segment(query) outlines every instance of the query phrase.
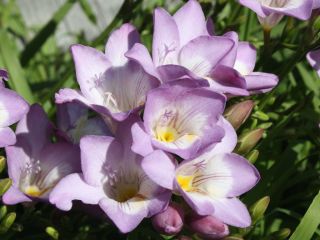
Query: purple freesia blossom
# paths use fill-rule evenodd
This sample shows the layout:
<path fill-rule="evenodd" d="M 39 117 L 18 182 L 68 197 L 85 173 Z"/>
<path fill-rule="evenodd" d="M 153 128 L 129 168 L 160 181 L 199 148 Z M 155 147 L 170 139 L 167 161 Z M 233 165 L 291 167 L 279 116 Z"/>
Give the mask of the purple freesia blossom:
<path fill-rule="evenodd" d="M 8 73 L 4 70 L 0 69 L 0 148 L 8 146 L 14 144 L 16 141 L 16 137 L 13 131 L 8 127 L 21 119 L 29 110 L 29 106 L 27 102 L 20 96 L 15 92 L 9 89 L 5 88 L 4 84 L 2 79 L 7 80 L 8 78 Z"/>
<path fill-rule="evenodd" d="M 216 81 L 212 81 L 208 80 L 211 85 L 215 87 L 218 79 L 220 83 L 221 81 L 233 83 L 237 83 L 238 87 L 234 84 L 229 90 L 230 93 L 235 93 L 236 90 L 242 86 L 246 88 L 250 93 L 261 93 L 267 92 L 271 90 L 277 85 L 279 80 L 277 76 L 273 74 L 261 72 L 254 72 L 256 61 L 257 54 L 256 50 L 254 46 L 248 42 L 243 42 L 239 40 L 237 33 L 233 32 L 229 32 L 224 35 L 232 39 L 235 43 L 233 48 L 225 58 L 221 60 L 218 66 L 213 70 L 212 74 L 212 78 L 217 80 Z"/>
<path fill-rule="evenodd" d="M 311 17 L 312 9 L 317 6 L 317 3 L 314 3 L 314 0 L 239 0 L 239 3 L 249 8 L 257 13 L 260 22 L 264 28 L 269 29 L 277 25 L 284 15 L 291 16 L 302 20 L 306 20 Z"/>
<path fill-rule="evenodd" d="M 310 64 L 317 72 L 320 77 L 320 49 L 312 51 L 307 54 L 307 59 Z"/>
<path fill-rule="evenodd" d="M 56 102 L 61 103 L 74 101 L 78 101 L 86 105 L 104 116 L 109 116 L 118 121 L 122 121 L 126 119 L 130 113 L 141 109 L 144 103 L 147 92 L 151 89 L 159 85 L 159 81 L 154 77 L 146 73 L 140 65 L 133 61 L 128 60 L 124 55 L 134 44 L 139 42 L 139 35 L 135 28 L 129 24 L 124 24 L 117 30 L 113 32 L 106 43 L 105 54 L 97 50 L 90 47 L 79 45 L 72 45 L 71 50 L 75 65 L 77 80 L 80 86 L 81 92 L 71 89 L 62 89 L 56 95 Z"/>
<path fill-rule="evenodd" d="M 171 196 L 171 192 L 155 184 L 143 171 L 140 165 L 141 157 L 131 151 L 132 140 L 129 133 L 133 122 L 137 121 L 137 117 L 133 115 L 120 124 L 116 134 L 116 138 L 105 136 L 87 136 L 82 138 L 80 142 L 81 154 L 81 162 L 83 175 L 79 173 L 72 174 L 66 177 L 59 183 L 50 196 L 50 202 L 63 210 L 70 210 L 72 206 L 72 200 L 80 200 L 84 203 L 89 204 L 98 204 L 101 208 L 123 233 L 129 232 L 135 228 L 144 218 L 149 217 L 164 210 L 167 206 Z"/>
<path fill-rule="evenodd" d="M 17 141 L 15 145 L 6 147 L 6 151 L 8 163 L 8 169 L 9 177 L 12 179 L 13 183 L 9 190 L 4 194 L 2 199 L 5 204 L 14 204 L 31 201 L 35 199 L 47 200 L 50 192 L 61 178 L 69 174 L 80 170 L 80 153 L 79 148 L 68 143 L 51 143 L 51 135 L 53 128 L 42 108 L 37 105 L 32 105 L 29 112 L 18 124 L 16 129 Z"/>
<path fill-rule="evenodd" d="M 172 16 L 163 9 L 159 8 L 154 11 L 154 27 L 152 51 L 152 60 L 145 46 L 137 44 L 125 55 L 140 63 L 149 73 L 159 77 L 164 82 L 175 80 L 187 77 L 194 79 L 208 79 L 216 82 L 212 88 L 217 91 L 225 93 L 231 93 L 235 95 L 248 95 L 245 84 L 230 81 L 226 78 L 222 79 L 217 79 L 212 77 L 212 72 L 222 59 L 226 57 L 235 45 L 234 40 L 226 36 L 212 36 L 207 23 L 203 12 L 199 3 L 194 0 L 190 0 Z"/>
<path fill-rule="evenodd" d="M 200 215 L 211 215 L 226 224 L 242 228 L 250 226 L 251 222 L 250 216 L 246 207 L 237 197 L 251 189 L 259 180 L 259 174 L 255 167 L 242 157 L 236 154 L 230 153 L 217 153 L 213 150 L 191 160 L 183 161 L 180 165 L 169 155 L 160 150 L 156 150 L 145 157 L 142 161 L 142 167 L 148 176 L 156 183 L 165 188 L 169 189 L 182 196 L 195 212 Z"/>
<path fill-rule="evenodd" d="M 63 104 L 57 104 L 57 127 L 58 129 L 57 134 L 66 140 L 75 144 L 79 144 L 81 137 L 88 135 L 103 135 L 110 136 L 111 134 L 110 130 L 108 129 L 106 124 L 101 117 L 95 117 L 89 118 L 88 108 L 80 104 L 76 103 L 67 103 Z"/>
<path fill-rule="evenodd" d="M 187 77 L 194 79 L 198 79 L 207 80 L 212 90 L 237 96 L 240 95 L 249 95 L 249 92 L 253 93 L 269 91 L 277 84 L 278 80 L 276 76 L 272 74 L 253 72 L 256 59 L 256 51 L 253 46 L 248 43 L 239 42 L 237 34 L 232 32 L 228 33 L 223 36 L 213 36 L 209 29 L 203 12 L 199 3 L 194 0 L 189 0 L 184 6 L 175 13 L 173 17 L 168 14 L 164 9 L 156 9 L 154 15 L 154 30 L 153 39 L 152 60 L 145 46 L 136 43 L 133 48 L 126 54 L 126 56 L 140 63 L 146 71 L 165 82 Z M 249 59 L 246 58 L 248 54 Z"/>
<path fill-rule="evenodd" d="M 225 133 L 224 129 L 217 124 L 225 106 L 225 97 L 220 94 L 204 88 L 191 88 L 181 85 L 166 85 L 150 91 L 148 95 L 144 113 L 144 122 L 139 122 L 134 124 L 132 129 L 133 141 L 132 150 L 143 156 L 147 155 L 155 149 L 161 149 L 176 154 L 185 159 L 193 158 L 213 145 L 221 141 Z"/>

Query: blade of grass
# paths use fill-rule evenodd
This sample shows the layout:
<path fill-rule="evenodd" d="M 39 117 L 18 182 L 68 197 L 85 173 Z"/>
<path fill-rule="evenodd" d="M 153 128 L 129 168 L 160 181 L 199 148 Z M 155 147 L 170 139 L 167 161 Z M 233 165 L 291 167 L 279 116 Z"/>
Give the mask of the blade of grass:
<path fill-rule="evenodd" d="M 94 24 L 98 23 L 97 22 L 97 20 L 95 14 L 92 9 L 88 1 L 86 0 L 79 0 L 80 6 L 83 11 L 89 20 Z"/>
<path fill-rule="evenodd" d="M 34 97 L 31 91 L 23 70 L 21 66 L 19 61 L 17 49 L 13 41 L 9 38 L 8 33 L 4 30 L 0 30 L 0 55 L 4 64 L 4 67 L 8 70 L 10 79 L 9 81 L 9 85 L 12 89 L 16 91 L 30 103 L 34 103 Z"/>
<path fill-rule="evenodd" d="M 57 27 L 71 9 L 76 1 L 74 0 L 68 0 L 56 11 L 52 18 L 39 32 L 26 46 L 24 50 L 21 54 L 21 62 L 22 66 L 26 66 L 33 57 L 41 48 L 46 41 L 55 31 Z"/>
<path fill-rule="evenodd" d="M 320 211 L 320 192 L 319 192 L 314 199 L 306 213 L 303 218 L 302 218 L 300 223 L 292 235 L 289 240 L 300 240 L 302 239 L 307 240 L 311 239 L 314 234 L 316 231 L 320 223 L 319 213 Z"/>

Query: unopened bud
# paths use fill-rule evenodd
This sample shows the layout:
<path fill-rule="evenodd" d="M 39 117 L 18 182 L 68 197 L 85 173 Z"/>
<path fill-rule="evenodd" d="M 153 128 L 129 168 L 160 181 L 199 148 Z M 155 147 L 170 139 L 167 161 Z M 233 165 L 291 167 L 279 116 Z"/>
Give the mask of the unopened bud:
<path fill-rule="evenodd" d="M 246 157 L 249 161 L 250 163 L 254 164 L 258 158 L 259 154 L 259 151 L 257 150 L 253 150 L 247 154 Z"/>
<path fill-rule="evenodd" d="M 51 238 L 56 240 L 59 239 L 59 234 L 58 232 L 55 228 L 51 227 L 47 227 L 46 230 L 47 233 Z"/>
<path fill-rule="evenodd" d="M 184 220 L 184 213 L 181 207 L 178 205 L 174 203 L 170 203 L 167 209 L 164 211 L 156 215 L 152 218 L 152 224 L 155 229 L 162 234 L 167 235 L 174 235 L 180 232 L 183 226 Z"/>
<path fill-rule="evenodd" d="M 257 201 L 250 209 L 252 220 L 253 223 L 255 223 L 261 218 L 262 218 L 270 202 L 270 197 L 268 196 L 266 196 Z"/>
<path fill-rule="evenodd" d="M 5 157 L 1 156 L 0 157 L 0 173 L 4 170 L 6 165 L 6 161 Z"/>
<path fill-rule="evenodd" d="M 254 106 L 254 102 L 250 100 L 246 100 L 248 101 L 244 101 L 231 106 L 225 111 L 224 115 L 225 117 L 231 124 L 236 130 L 245 122 L 250 115 L 252 110 Z"/>
<path fill-rule="evenodd" d="M 237 149 L 237 153 L 241 154 L 245 154 L 255 147 L 258 142 L 262 137 L 264 132 L 264 129 L 256 129 L 246 133 L 239 137 L 239 139 Z"/>
<path fill-rule="evenodd" d="M 195 214 L 193 214 L 188 216 L 186 220 L 188 225 L 189 229 L 197 234 L 201 237 L 205 239 L 219 239 L 229 235 L 229 230 L 228 226 L 219 220 L 212 216 L 202 216 Z"/>
<path fill-rule="evenodd" d="M 0 182 L 0 196 L 2 196 L 10 187 L 12 183 L 12 180 L 8 178 L 4 179 L 1 179 Z"/>
<path fill-rule="evenodd" d="M 0 233 L 4 233 L 8 231 L 14 222 L 16 218 L 16 213 L 12 212 L 5 216 L 5 218 L 1 221 L 0 228 Z"/>
<path fill-rule="evenodd" d="M 283 240 L 287 239 L 291 232 L 291 230 L 287 228 L 283 228 L 285 229 L 282 229 L 271 234 L 270 239 L 273 240 Z"/>
<path fill-rule="evenodd" d="M 0 207 L 0 220 L 4 218 L 7 213 L 7 207 L 4 205 Z"/>

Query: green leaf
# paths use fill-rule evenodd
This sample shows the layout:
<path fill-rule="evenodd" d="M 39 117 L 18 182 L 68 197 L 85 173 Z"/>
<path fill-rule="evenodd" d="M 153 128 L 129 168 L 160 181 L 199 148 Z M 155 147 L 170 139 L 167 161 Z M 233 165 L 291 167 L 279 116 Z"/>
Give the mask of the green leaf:
<path fill-rule="evenodd" d="M 24 50 L 21 54 L 21 62 L 22 66 L 26 66 L 33 57 L 39 50 L 51 35 L 53 35 L 60 22 L 61 22 L 74 5 L 75 1 L 76 0 L 69 0 L 64 3 L 55 13 L 52 18 L 27 45 Z"/>
<path fill-rule="evenodd" d="M 293 233 L 289 240 L 310 240 L 317 229 L 320 223 L 319 212 L 320 214 L 320 191 L 313 200 L 306 213 L 302 219 L 301 219 L 300 223 L 296 229 Z"/>
<path fill-rule="evenodd" d="M 86 0 L 79 0 L 80 6 L 84 12 L 85 14 L 92 23 L 96 24 L 97 22 L 96 16 L 95 15 L 88 1 Z"/>
<path fill-rule="evenodd" d="M 30 89 L 27 79 L 25 79 L 25 74 L 20 64 L 18 56 L 17 47 L 15 46 L 15 42 L 10 39 L 7 32 L 0 28 L 0 57 L 3 63 L 9 74 L 9 84 L 13 90 L 15 90 L 30 103 L 34 103 L 34 98 Z"/>

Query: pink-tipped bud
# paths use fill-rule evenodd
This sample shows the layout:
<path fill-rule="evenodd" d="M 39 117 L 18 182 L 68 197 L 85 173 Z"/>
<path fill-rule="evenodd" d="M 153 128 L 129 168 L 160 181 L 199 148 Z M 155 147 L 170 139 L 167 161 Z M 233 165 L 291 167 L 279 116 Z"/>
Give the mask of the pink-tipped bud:
<path fill-rule="evenodd" d="M 164 211 L 156 215 L 152 218 L 152 224 L 155 229 L 160 233 L 166 235 L 174 235 L 179 233 L 182 229 L 184 221 L 184 213 L 181 207 L 178 205 L 174 203 L 170 203 L 167 209 Z"/>
<path fill-rule="evenodd" d="M 264 129 L 260 129 L 260 128 L 245 133 L 240 136 L 238 140 L 237 150 L 237 153 L 242 154 L 246 154 L 256 146 L 256 145 L 262 137 L 264 132 Z"/>
<path fill-rule="evenodd" d="M 201 237 L 205 239 L 220 239 L 228 235 L 229 235 L 229 230 L 228 226 L 216 218 L 212 216 L 200 216 L 196 214 L 192 214 L 186 218 L 186 223 L 191 231 L 195 232 L 197 234 Z"/>
<path fill-rule="evenodd" d="M 236 130 L 245 122 L 250 115 L 252 110 L 254 106 L 254 102 L 250 100 L 248 100 L 233 105 L 228 108 L 225 112 L 224 115 L 226 118 Z"/>

